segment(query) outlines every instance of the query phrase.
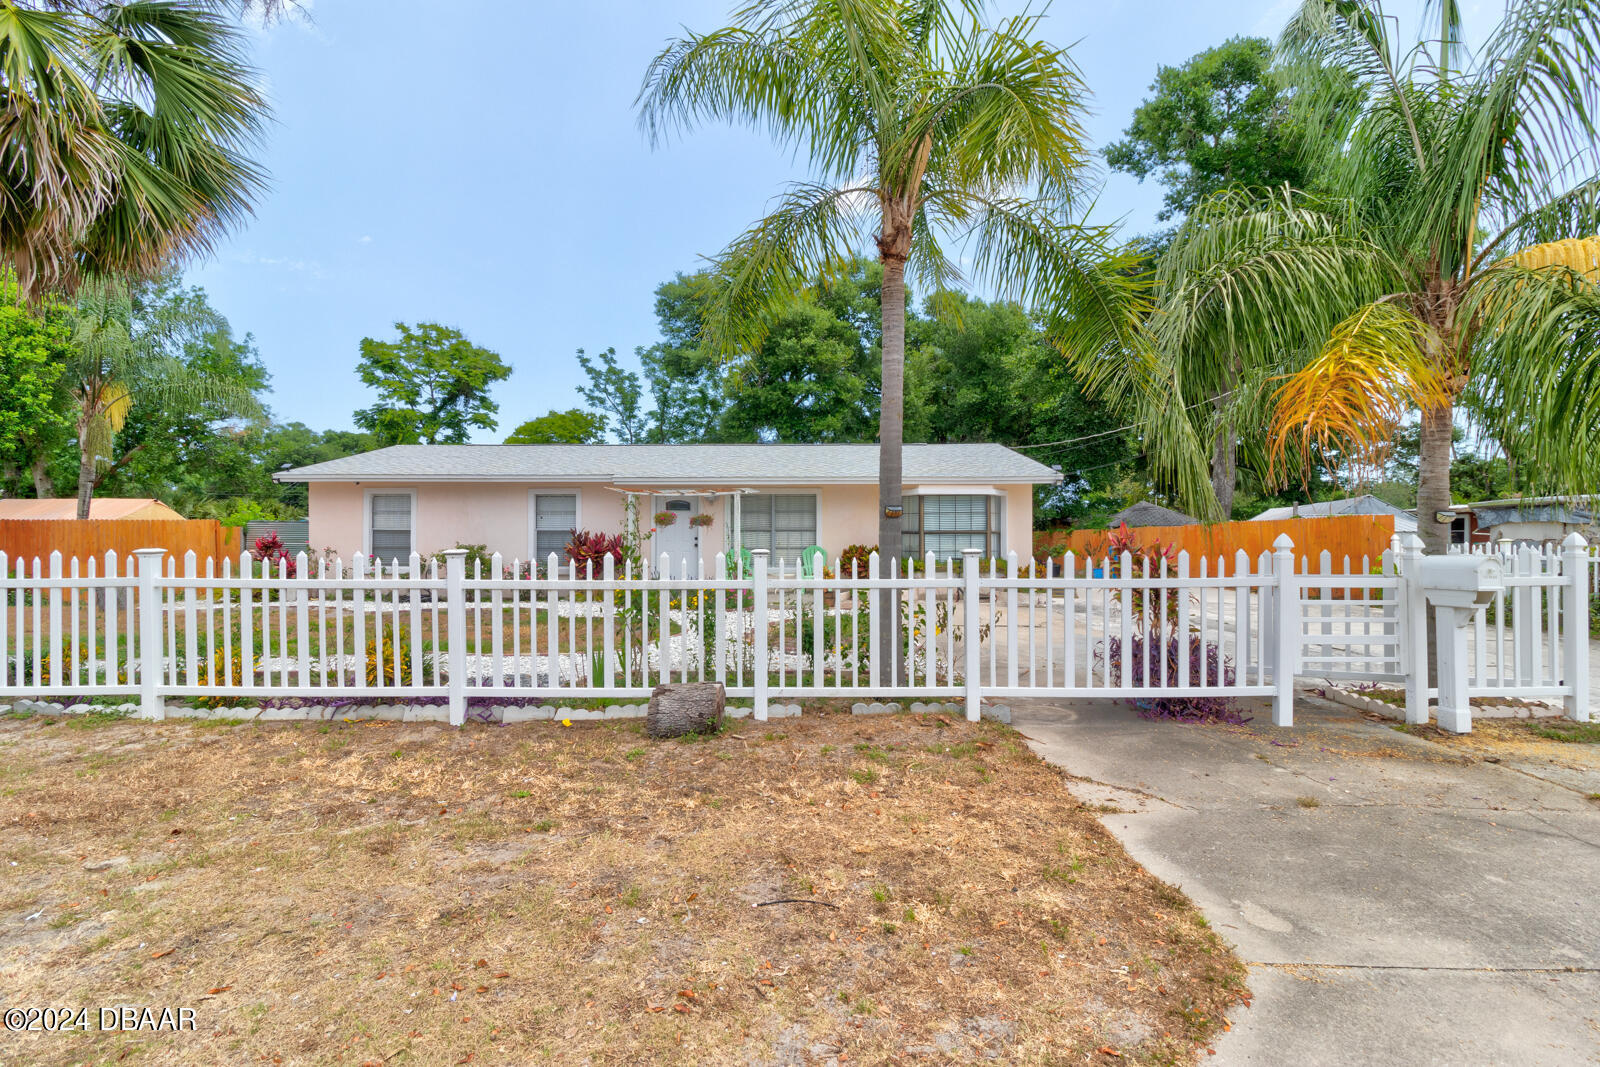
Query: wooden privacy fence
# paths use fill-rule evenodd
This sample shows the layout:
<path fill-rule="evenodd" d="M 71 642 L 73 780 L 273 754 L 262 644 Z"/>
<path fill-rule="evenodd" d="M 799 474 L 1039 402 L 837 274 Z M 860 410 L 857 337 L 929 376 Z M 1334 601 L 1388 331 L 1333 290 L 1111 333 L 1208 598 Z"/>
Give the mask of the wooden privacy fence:
<path fill-rule="evenodd" d="M 0 520 L 0 551 L 13 561 L 49 558 L 52 552 L 59 552 L 64 560 L 101 560 L 108 551 L 124 558 L 143 548 L 161 548 L 178 558 L 192 551 L 199 559 L 237 557 L 241 550 L 239 530 L 210 519 L 174 520 L 114 519 Z"/>
<path fill-rule="evenodd" d="M 1166 546 L 1195 558 L 1232 559 L 1240 550 L 1253 559 L 1271 551 L 1278 536 L 1287 535 L 1294 545 L 1298 569 L 1305 571 L 1306 560 L 1317 561 L 1325 551 L 1340 564 L 1346 557 L 1356 566 L 1365 558 L 1375 565 L 1390 546 L 1395 531 L 1393 516 L 1353 515 L 1345 516 L 1295 518 L 1266 521 L 1240 521 L 1214 524 L 1131 528 L 1139 547 Z M 1069 550 L 1079 557 L 1100 557 L 1106 553 L 1108 532 L 1104 530 L 1079 530 L 1071 531 L 1040 531 L 1035 534 L 1036 556 L 1059 556 Z"/>

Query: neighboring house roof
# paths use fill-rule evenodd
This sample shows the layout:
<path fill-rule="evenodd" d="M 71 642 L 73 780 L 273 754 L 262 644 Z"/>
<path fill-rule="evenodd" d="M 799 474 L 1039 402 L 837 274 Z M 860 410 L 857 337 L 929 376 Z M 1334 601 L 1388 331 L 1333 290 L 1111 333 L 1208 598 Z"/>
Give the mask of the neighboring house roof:
<path fill-rule="evenodd" d="M 874 444 L 679 444 L 671 445 L 399 445 L 273 474 L 274 480 L 284 482 L 372 480 L 376 481 L 599 482 L 622 486 L 727 486 L 874 483 L 878 481 L 878 446 Z M 1045 484 L 1061 481 L 1062 474 L 1002 445 L 986 444 L 914 444 L 903 446 L 903 481 L 908 484 L 973 483 Z"/>
<path fill-rule="evenodd" d="M 1111 516 L 1106 524 L 1109 529 L 1124 523 L 1131 527 L 1192 525 L 1198 524 L 1198 520 L 1182 513 L 1150 502 L 1139 502 Z"/>
<path fill-rule="evenodd" d="M 182 520 L 184 516 L 154 498 L 92 498 L 90 505 L 90 520 L 136 519 L 147 520 Z M 15 519 L 40 520 L 77 519 L 77 500 L 73 498 L 46 498 L 28 499 L 17 498 L 0 500 L 0 520 Z"/>
<path fill-rule="evenodd" d="M 1554 522 L 1570 525 L 1592 525 L 1600 513 L 1600 498 L 1581 496 L 1545 496 L 1541 497 L 1511 498 L 1476 502 L 1465 506 L 1474 514 L 1477 525 L 1490 527 L 1513 522 Z"/>
<path fill-rule="evenodd" d="M 1389 515 L 1394 517 L 1396 533 L 1418 531 L 1417 520 L 1413 514 L 1372 495 L 1360 495 L 1352 497 L 1295 506 L 1279 507 L 1267 509 L 1252 517 L 1249 521 L 1268 521 L 1295 518 L 1327 517 L 1349 515 Z"/>

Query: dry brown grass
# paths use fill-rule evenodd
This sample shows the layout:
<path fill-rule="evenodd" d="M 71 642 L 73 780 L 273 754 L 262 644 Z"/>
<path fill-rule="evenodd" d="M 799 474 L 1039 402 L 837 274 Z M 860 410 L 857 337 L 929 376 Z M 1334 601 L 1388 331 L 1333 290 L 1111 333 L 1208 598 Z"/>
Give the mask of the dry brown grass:
<path fill-rule="evenodd" d="M 1009 728 L 917 718 L 825 714 L 761 725 L 746 721 L 709 740 L 650 742 L 631 724 L 437 727 L 394 723 L 261 726 L 0 720 L 0 816 L 7 831 L 0 857 L 0 1006 L 135 1004 L 196 1008 L 198 1033 L 7 1035 L 8 1059 L 32 1063 L 790 1063 L 963 1062 L 997 1054 L 1006 1063 L 1189 1063 L 1243 989 L 1243 969 L 1180 893 L 1144 873 Z M 820 899 L 838 906 L 756 905 L 780 898 Z M 120 857 L 128 862 L 92 873 L 85 864 Z"/>

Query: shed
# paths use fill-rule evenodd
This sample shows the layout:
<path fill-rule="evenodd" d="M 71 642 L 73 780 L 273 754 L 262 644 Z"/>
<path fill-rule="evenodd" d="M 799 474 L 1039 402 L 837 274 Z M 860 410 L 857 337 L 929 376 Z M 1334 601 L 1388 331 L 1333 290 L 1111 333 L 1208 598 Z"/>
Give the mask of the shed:
<path fill-rule="evenodd" d="M 1394 517 L 1396 533 L 1416 533 L 1418 525 L 1414 514 L 1370 494 L 1306 504 L 1269 508 L 1252 517 L 1249 521 L 1274 521 L 1293 518 L 1310 518 L 1352 515 L 1389 515 Z"/>
<path fill-rule="evenodd" d="M 90 505 L 90 520 L 183 520 L 184 516 L 155 498 L 92 498 Z M 77 519 L 77 498 L 14 498 L 0 500 L 0 520 L 66 520 Z"/>
<path fill-rule="evenodd" d="M 1123 523 L 1133 527 L 1199 525 L 1198 520 L 1180 512 L 1149 502 L 1139 502 L 1112 515 L 1107 521 L 1107 528 L 1114 528 Z"/>

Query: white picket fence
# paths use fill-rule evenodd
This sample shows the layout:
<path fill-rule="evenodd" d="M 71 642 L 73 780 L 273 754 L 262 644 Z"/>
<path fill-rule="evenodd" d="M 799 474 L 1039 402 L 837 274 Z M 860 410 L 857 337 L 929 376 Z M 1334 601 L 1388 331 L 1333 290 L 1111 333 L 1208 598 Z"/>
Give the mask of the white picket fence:
<path fill-rule="evenodd" d="M 1364 679 L 1404 684 L 1426 718 L 1425 599 L 1414 577 L 1415 544 L 1362 562 L 1298 559 L 1284 537 L 1272 553 L 1231 558 L 1006 560 L 923 560 L 915 575 L 871 556 L 864 574 L 805 576 L 756 552 L 750 575 L 724 557 L 618 572 L 608 557 L 598 570 L 550 558 L 539 568 L 499 557 L 468 567 L 464 551 L 399 563 L 300 557 L 268 566 L 249 558 L 176 562 L 157 549 L 129 559 L 0 561 L 0 697 L 137 695 L 145 715 L 161 716 L 168 698 L 287 697 L 355 702 L 432 699 L 446 701 L 452 723 L 463 722 L 468 700 L 639 698 L 666 682 L 719 681 L 764 719 L 769 700 L 806 697 L 958 699 L 975 719 L 983 699 L 1026 697 L 1269 697 L 1275 723 L 1292 724 L 1295 676 Z M 1573 670 L 1587 667 L 1587 614 L 1572 610 L 1587 594 L 1587 568 L 1549 554 L 1522 564 L 1478 623 L 1469 689 L 1566 699 L 1576 717 L 1588 700 Z"/>

